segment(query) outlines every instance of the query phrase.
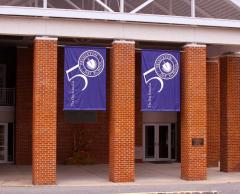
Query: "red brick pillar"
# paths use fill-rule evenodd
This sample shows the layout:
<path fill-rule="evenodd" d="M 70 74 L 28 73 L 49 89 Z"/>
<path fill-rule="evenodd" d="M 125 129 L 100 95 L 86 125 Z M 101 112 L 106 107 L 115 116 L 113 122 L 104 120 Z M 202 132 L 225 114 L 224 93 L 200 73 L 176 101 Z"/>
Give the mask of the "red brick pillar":
<path fill-rule="evenodd" d="M 135 147 L 134 146 L 135 117 L 135 43 L 128 41 L 114 41 L 112 47 L 111 52 L 110 77 L 110 91 L 109 108 L 109 112 L 110 152 L 110 159 L 109 163 L 110 167 L 110 180 L 114 182 L 127 182 L 134 181 L 135 174 L 134 151 Z"/>
<path fill-rule="evenodd" d="M 219 61 L 218 59 L 214 59 L 210 60 L 210 58 L 207 62 L 207 105 L 208 117 L 207 130 L 207 159 L 208 167 L 217 167 L 220 160 L 220 72 Z"/>
<path fill-rule="evenodd" d="M 240 171 L 240 55 L 227 55 L 229 56 L 224 56 L 220 58 L 220 90 L 221 96 L 220 94 L 221 100 L 221 123 L 220 134 L 221 138 L 220 159 L 220 170 L 226 172 L 233 172 Z"/>
<path fill-rule="evenodd" d="M 182 57 L 181 74 L 181 178 L 187 180 L 203 180 L 207 178 L 207 143 L 206 139 L 207 133 L 207 98 L 206 75 L 206 45 L 187 44 L 183 49 Z"/>
<path fill-rule="evenodd" d="M 32 147 L 33 151 L 32 172 L 32 178 L 33 184 L 56 184 L 56 110 L 57 94 L 56 96 L 57 88 L 57 38 L 37 37 L 34 42 L 34 54 L 33 77 L 33 140 Z"/>

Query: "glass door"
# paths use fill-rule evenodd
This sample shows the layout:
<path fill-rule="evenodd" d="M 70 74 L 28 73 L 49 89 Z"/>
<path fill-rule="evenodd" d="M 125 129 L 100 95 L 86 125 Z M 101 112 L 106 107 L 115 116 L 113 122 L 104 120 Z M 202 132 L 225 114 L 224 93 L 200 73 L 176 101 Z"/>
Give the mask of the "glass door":
<path fill-rule="evenodd" d="M 8 162 L 8 135 L 7 124 L 0 124 L 0 163 L 3 163 Z"/>
<path fill-rule="evenodd" d="M 144 130 L 144 160 L 149 161 L 154 161 L 156 157 L 155 147 L 156 143 L 155 126 L 156 125 L 145 125 Z"/>
<path fill-rule="evenodd" d="M 169 124 L 145 124 L 143 128 L 143 148 L 144 158 L 143 156 L 144 161 L 164 161 L 171 160 L 171 125 Z"/>
<path fill-rule="evenodd" d="M 170 125 L 166 124 L 161 124 L 160 126 L 159 124 L 157 129 L 158 135 L 158 160 L 171 160 L 171 130 Z"/>

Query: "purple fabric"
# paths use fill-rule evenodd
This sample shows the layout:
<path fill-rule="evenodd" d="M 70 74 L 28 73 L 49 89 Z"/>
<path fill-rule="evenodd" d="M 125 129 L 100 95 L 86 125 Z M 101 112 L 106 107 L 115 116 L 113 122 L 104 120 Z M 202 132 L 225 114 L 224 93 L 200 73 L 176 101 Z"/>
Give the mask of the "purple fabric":
<path fill-rule="evenodd" d="M 142 50 L 142 73 L 141 71 L 142 78 L 142 98 L 141 107 L 142 111 L 180 111 L 180 51 L 154 50 Z"/>
<path fill-rule="evenodd" d="M 64 110 L 106 110 L 106 48 L 86 47 L 75 47 L 67 46 L 64 50 Z"/>

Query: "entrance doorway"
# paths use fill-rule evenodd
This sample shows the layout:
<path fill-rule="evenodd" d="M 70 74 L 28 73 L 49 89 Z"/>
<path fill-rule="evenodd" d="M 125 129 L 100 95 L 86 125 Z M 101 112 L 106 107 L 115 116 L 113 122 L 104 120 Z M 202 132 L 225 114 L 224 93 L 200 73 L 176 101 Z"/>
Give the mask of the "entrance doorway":
<path fill-rule="evenodd" d="M 0 123 L 0 163 L 4 163 L 8 162 L 8 124 Z"/>
<path fill-rule="evenodd" d="M 176 135 L 175 124 L 167 123 L 165 124 L 145 124 L 143 127 L 143 154 L 144 152 L 143 160 L 146 161 L 175 161 L 176 159 Z"/>

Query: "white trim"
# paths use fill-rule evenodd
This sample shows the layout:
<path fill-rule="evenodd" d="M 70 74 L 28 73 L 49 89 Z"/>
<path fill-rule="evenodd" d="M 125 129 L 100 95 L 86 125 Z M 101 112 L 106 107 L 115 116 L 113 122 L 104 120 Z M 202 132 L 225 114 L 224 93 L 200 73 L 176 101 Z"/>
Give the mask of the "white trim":
<path fill-rule="evenodd" d="M 59 39 L 57 38 L 44 36 L 41 37 L 35 37 L 35 40 L 45 40 L 56 41 Z"/>
<path fill-rule="evenodd" d="M 135 41 L 121 40 L 114 40 L 112 44 L 135 44 Z"/>
<path fill-rule="evenodd" d="M 187 44 L 183 46 L 183 48 L 188 47 L 201 47 L 206 48 L 206 45 L 202 44 L 192 43 L 188 44 Z"/>
<path fill-rule="evenodd" d="M 76 20 L 56 18 L 25 17 L 24 17 L 0 16 L 0 35 L 38 36 L 79 38 L 96 39 L 123 40 L 148 41 L 161 42 L 188 43 L 193 42 L 203 44 L 235 45 L 240 45 L 240 29 L 228 28 L 219 28 L 215 27 L 213 28 L 197 26 L 181 25 L 163 25 L 136 23 L 120 22 L 96 20 Z M 21 25 L 21 28 L 16 27 Z"/>
<path fill-rule="evenodd" d="M 190 17 L 178 16 L 165 16 L 161 15 L 141 14 L 120 13 L 114 12 L 115 13 L 109 12 L 92 11 L 78 10 L 73 10 L 61 9 L 51 8 L 45 9 L 41 8 L 23 7 L 0 6 L 0 15 L 28 16 L 50 17 L 59 18 L 65 18 L 86 19 L 109 20 L 116 21 L 137 22 L 163 24 L 191 25 L 222 27 L 236 28 L 240 28 L 240 24 L 239 20 L 216 19 L 212 18 L 199 18 L 195 17 L 195 18 Z"/>

